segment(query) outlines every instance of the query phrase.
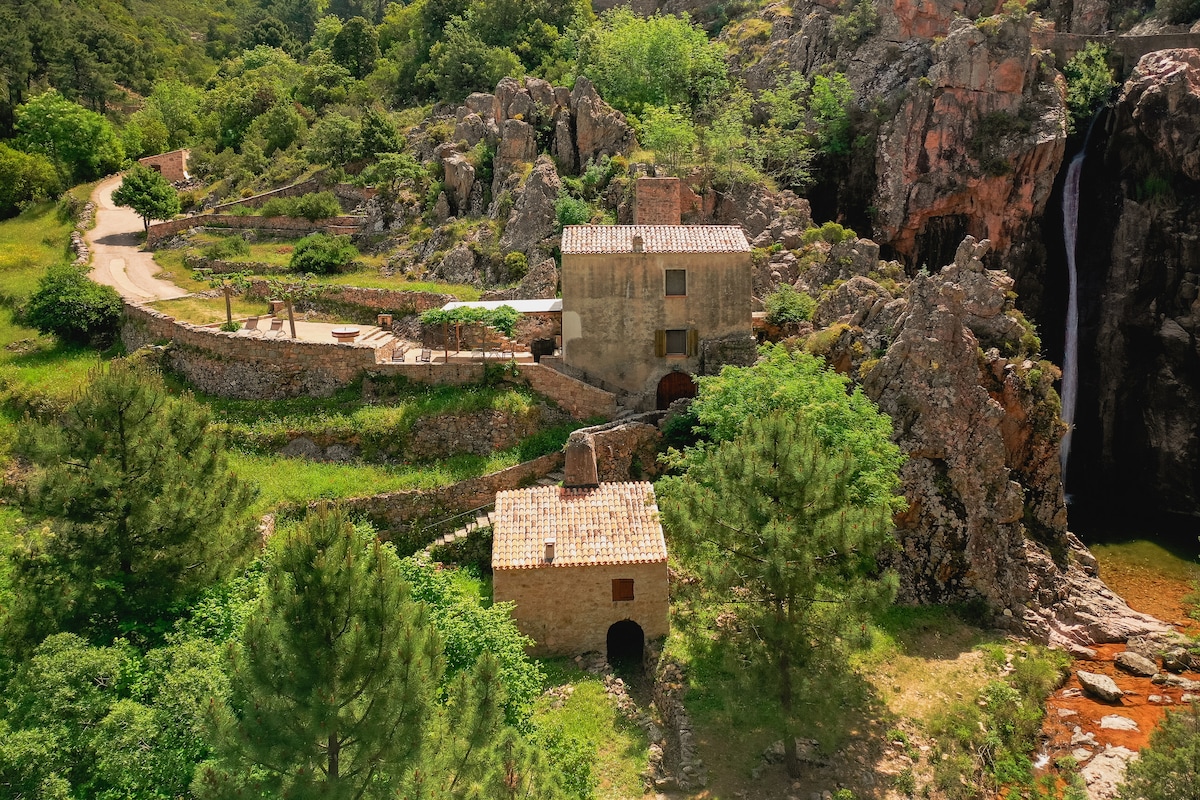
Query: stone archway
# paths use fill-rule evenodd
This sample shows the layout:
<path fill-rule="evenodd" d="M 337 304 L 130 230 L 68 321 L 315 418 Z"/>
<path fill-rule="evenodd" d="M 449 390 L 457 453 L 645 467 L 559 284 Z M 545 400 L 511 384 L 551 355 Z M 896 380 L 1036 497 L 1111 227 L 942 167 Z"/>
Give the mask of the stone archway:
<path fill-rule="evenodd" d="M 609 629 L 607 635 L 607 659 L 610 665 L 615 667 L 622 666 L 630 666 L 640 669 L 642 664 L 645 641 L 644 631 L 638 623 L 627 619 L 613 624 Z"/>
<path fill-rule="evenodd" d="M 660 410 L 667 409 L 671 403 L 678 399 L 695 397 L 697 390 L 696 386 L 691 376 L 685 372 L 673 371 L 665 375 L 660 381 L 657 388 L 656 408 Z"/>

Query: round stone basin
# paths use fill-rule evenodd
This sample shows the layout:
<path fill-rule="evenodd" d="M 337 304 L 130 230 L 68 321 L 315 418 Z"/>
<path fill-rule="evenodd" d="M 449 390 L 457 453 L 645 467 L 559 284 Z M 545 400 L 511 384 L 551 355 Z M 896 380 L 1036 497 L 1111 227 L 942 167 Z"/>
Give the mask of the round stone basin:
<path fill-rule="evenodd" d="M 355 327 L 339 327 L 332 330 L 333 337 L 340 343 L 349 343 L 354 341 L 358 336 L 360 332 L 359 328 Z"/>

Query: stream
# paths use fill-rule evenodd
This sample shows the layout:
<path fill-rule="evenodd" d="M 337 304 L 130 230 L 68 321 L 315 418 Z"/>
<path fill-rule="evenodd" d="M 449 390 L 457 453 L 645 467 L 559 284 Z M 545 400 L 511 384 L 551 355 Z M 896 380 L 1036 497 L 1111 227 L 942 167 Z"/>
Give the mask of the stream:
<path fill-rule="evenodd" d="M 1075 661 L 1069 681 L 1049 698 L 1042 731 L 1048 742 L 1039 757 L 1039 766 L 1051 766 L 1060 756 L 1073 755 L 1084 767 L 1093 756 L 1112 746 L 1136 751 L 1146 746 L 1153 730 L 1170 709 L 1185 703 L 1183 689 L 1155 685 L 1147 678 L 1136 677 L 1116 669 L 1112 659 L 1126 647 L 1122 644 L 1096 645 L 1096 659 Z M 1148 539 L 1119 540 L 1101 533 L 1089 546 L 1098 561 L 1100 578 L 1134 609 L 1153 615 L 1192 635 L 1200 634 L 1200 623 L 1190 618 L 1185 600 L 1200 579 L 1200 566 L 1195 539 L 1164 545 Z M 1080 669 L 1109 675 L 1126 694 L 1118 703 L 1101 702 L 1081 693 L 1076 671 Z M 1128 730 L 1111 727 L 1113 715 L 1134 721 L 1136 727 Z M 1186 672 L 1184 677 L 1200 681 L 1200 675 Z M 1109 728 L 1102 721 L 1109 716 Z"/>

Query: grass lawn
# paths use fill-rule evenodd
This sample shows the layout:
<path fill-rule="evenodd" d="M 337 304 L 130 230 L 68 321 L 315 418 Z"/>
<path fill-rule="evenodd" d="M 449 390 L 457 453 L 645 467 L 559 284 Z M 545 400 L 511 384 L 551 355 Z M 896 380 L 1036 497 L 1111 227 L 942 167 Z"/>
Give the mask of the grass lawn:
<path fill-rule="evenodd" d="M 190 296 L 167 300 L 155 301 L 147 305 L 178 320 L 198 324 L 206 324 L 226 321 L 226 310 L 224 297 L 208 298 Z M 235 321 L 244 317 L 263 315 L 269 311 L 266 301 L 254 301 L 235 296 L 232 300 L 232 314 Z"/>
<path fill-rule="evenodd" d="M 481 294 L 478 289 L 470 285 L 412 281 L 400 276 L 383 276 L 378 269 L 386 258 L 383 254 L 359 257 L 366 268 L 351 272 L 318 276 L 316 282 L 325 285 L 385 289 L 399 291 L 414 291 L 450 294 L 461 300 L 477 300 Z M 154 252 L 154 259 L 161 269 L 159 276 L 190 292 L 202 291 L 210 288 L 207 282 L 194 280 L 190 269 L 183 264 L 184 249 L 163 249 Z M 251 254 L 233 260 L 287 266 L 295 243 L 273 242 L 251 244 Z M 197 234 L 196 240 L 201 246 L 220 240 L 220 235 Z"/>
<path fill-rule="evenodd" d="M 589 747 L 595 748 L 596 760 L 593 773 L 597 785 L 595 793 L 596 800 L 630 800 L 644 796 L 641 774 L 647 767 L 649 741 L 640 727 L 620 715 L 614 703 L 607 695 L 600 679 L 579 669 L 569 659 L 550 659 L 542 662 L 551 687 L 573 685 L 574 691 L 559 708 L 553 708 L 551 698 L 544 695 L 535 705 L 534 720 L 539 726 L 560 727 L 567 736 L 587 743 Z"/>

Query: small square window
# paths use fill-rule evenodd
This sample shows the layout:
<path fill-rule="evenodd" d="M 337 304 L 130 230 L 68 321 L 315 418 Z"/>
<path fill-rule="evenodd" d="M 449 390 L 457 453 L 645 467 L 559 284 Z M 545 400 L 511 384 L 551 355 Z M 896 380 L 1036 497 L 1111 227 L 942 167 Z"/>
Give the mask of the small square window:
<path fill-rule="evenodd" d="M 634 579 L 612 579 L 612 597 L 613 601 L 630 601 L 634 600 Z"/>
<path fill-rule="evenodd" d="M 687 293 L 686 270 L 680 269 L 667 269 L 665 272 L 665 292 L 666 296 L 685 296 Z"/>
<path fill-rule="evenodd" d="M 665 332 L 666 340 L 666 355 L 671 356 L 673 355 L 682 356 L 687 356 L 687 330 L 668 330 Z"/>

